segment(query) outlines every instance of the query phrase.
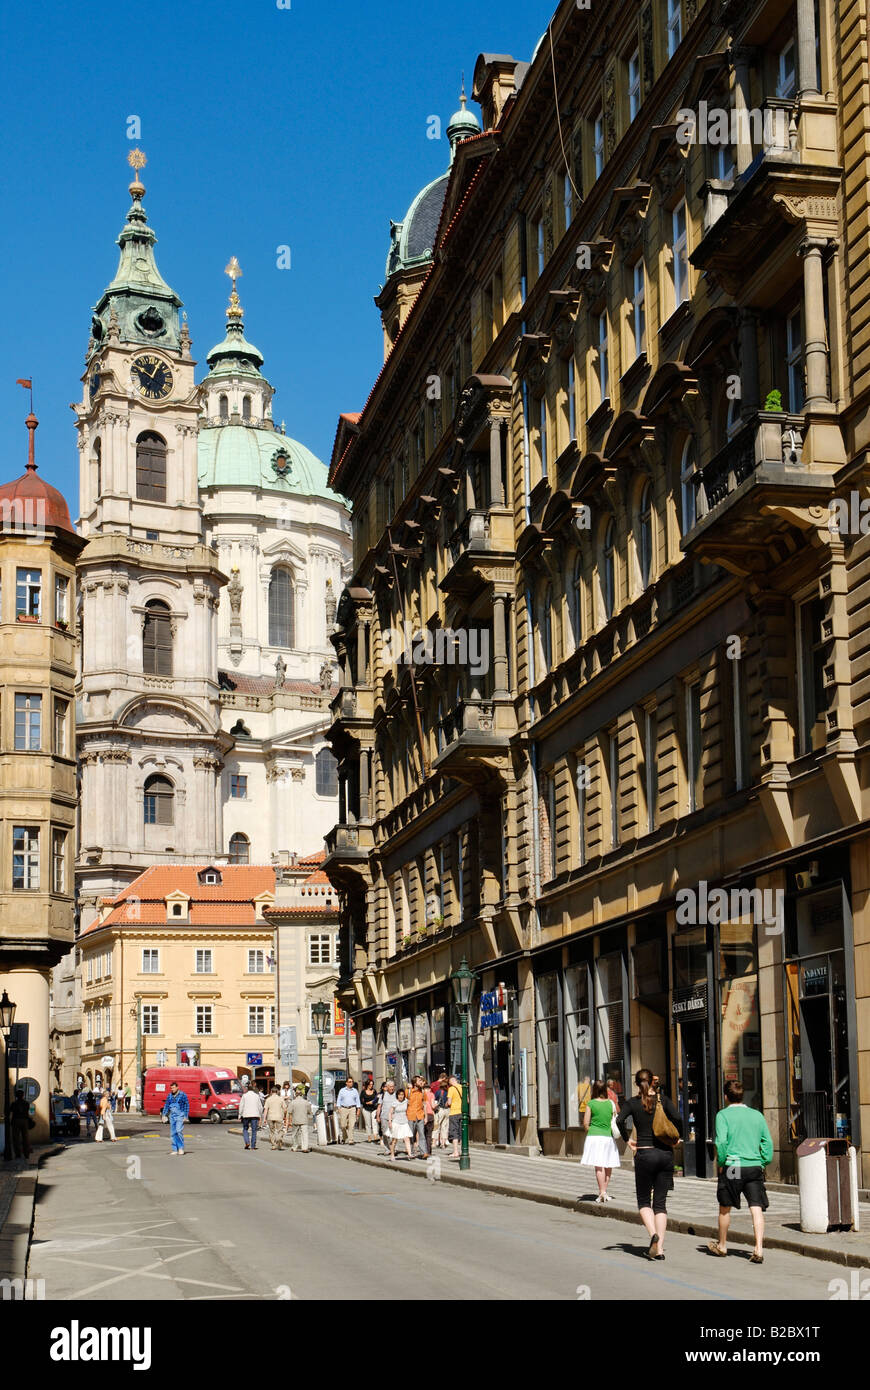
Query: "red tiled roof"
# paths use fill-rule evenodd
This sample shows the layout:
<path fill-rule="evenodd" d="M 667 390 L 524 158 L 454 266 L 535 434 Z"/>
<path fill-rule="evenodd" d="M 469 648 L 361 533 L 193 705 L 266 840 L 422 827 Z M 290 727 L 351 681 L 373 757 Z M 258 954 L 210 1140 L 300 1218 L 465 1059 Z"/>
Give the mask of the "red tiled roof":
<path fill-rule="evenodd" d="M 263 677 L 219 671 L 222 692 L 263 696 L 271 696 L 277 692 L 276 680 L 272 677 Z M 282 688 L 284 692 L 312 695 L 324 693 L 319 683 L 299 680 L 286 680 Z M 331 687 L 331 692 L 338 691 L 337 683 Z"/>
<path fill-rule="evenodd" d="M 309 905 L 284 906 L 267 909 L 270 918 L 277 917 L 337 915 L 338 907 L 332 903 L 312 901 Z"/>
<path fill-rule="evenodd" d="M 96 919 L 81 935 L 87 935 L 106 925 L 246 926 L 255 924 L 256 914 L 253 899 L 275 890 L 275 870 L 267 866 L 160 865 L 149 868 L 114 898 L 102 899 L 103 905 L 114 904 L 113 910 L 101 921 Z M 167 918 L 166 897 L 179 891 L 191 899 L 189 914 L 183 922 Z M 218 884 L 201 884 L 197 875 L 214 866 L 223 880 Z"/>

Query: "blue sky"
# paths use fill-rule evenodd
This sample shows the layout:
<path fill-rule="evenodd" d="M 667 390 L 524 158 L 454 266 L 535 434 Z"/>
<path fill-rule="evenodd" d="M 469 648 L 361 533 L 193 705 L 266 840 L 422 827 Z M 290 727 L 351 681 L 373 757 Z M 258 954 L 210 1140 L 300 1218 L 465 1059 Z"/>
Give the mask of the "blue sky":
<path fill-rule="evenodd" d="M 264 371 L 277 389 L 274 418 L 327 462 L 339 411 L 360 409 L 382 362 L 382 336 L 374 298 L 383 280 L 391 217 L 401 220 L 418 189 L 446 168 L 450 146 L 427 138 L 427 118 L 437 113 L 445 124 L 458 104 L 460 70 L 469 85 L 478 52 L 508 52 L 526 61 L 550 19 L 555 0 L 506 0 L 497 7 L 471 0 L 425 5 L 392 6 L 297 0 L 285 11 L 272 0 L 175 0 L 121 0 L 77 6 L 50 1 L 36 6 L 3 6 L 4 93 L 3 335 L 0 380 L 1 482 L 20 475 L 25 461 L 27 397 L 14 380 L 33 376 L 40 473 L 66 493 L 76 517 L 78 456 L 69 402 L 79 399 L 91 308 L 117 269 L 116 239 L 129 207 L 127 118 L 141 117 L 146 210 L 158 237 L 157 266 L 186 304 L 200 380 L 207 350 L 222 338 L 229 283 L 222 269 L 235 253 L 245 273 L 239 285 L 249 338 L 265 355 Z M 277 247 L 291 246 L 292 269 L 277 269 Z"/>

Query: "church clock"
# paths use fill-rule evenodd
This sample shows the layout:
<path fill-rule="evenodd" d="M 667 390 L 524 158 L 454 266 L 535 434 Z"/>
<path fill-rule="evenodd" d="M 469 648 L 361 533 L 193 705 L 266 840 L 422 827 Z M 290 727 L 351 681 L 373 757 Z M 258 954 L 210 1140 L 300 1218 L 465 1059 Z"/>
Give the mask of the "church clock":
<path fill-rule="evenodd" d="M 172 389 L 173 379 L 170 367 L 158 357 L 150 354 L 144 354 L 132 359 L 131 370 L 134 380 L 138 382 L 139 394 L 148 399 L 157 400 L 167 399 Z"/>

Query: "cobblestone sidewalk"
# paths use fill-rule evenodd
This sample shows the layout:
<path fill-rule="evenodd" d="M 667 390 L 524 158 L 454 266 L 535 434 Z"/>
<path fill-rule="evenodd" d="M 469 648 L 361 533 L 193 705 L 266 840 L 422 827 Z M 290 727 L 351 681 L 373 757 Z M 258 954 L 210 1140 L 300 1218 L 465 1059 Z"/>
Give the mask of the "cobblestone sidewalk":
<path fill-rule="evenodd" d="M 421 1177 L 569 1207 L 584 1215 L 613 1217 L 639 1223 L 636 1207 L 633 1170 L 629 1163 L 614 1171 L 610 1186 L 613 1201 L 603 1205 L 596 1204 L 597 1186 L 593 1170 L 574 1160 L 534 1157 L 472 1146 L 470 1170 L 462 1172 L 446 1151 L 438 1151 L 428 1164 L 416 1159 L 391 1161 L 380 1155 L 377 1146 L 358 1141 L 353 1145 L 332 1145 L 315 1149 L 319 1153 L 381 1166 Z M 870 1268 L 870 1205 L 860 1205 L 860 1230 L 817 1235 L 801 1232 L 798 1189 L 793 1192 L 771 1191 L 767 1217 L 766 1246 L 809 1254 L 843 1264 Z M 695 1235 L 715 1237 L 718 1208 L 715 1181 L 678 1176 L 668 1204 L 670 1228 Z M 736 1244 L 752 1244 L 752 1226 L 749 1211 L 732 1212 L 731 1241 Z"/>

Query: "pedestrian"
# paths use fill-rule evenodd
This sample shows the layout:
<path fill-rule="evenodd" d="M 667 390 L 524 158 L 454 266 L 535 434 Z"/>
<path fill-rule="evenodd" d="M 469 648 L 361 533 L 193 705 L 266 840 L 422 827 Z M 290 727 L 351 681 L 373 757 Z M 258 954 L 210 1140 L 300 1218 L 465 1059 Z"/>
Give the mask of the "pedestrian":
<path fill-rule="evenodd" d="M 342 1142 L 352 1145 L 355 1143 L 353 1136 L 361 1106 L 360 1095 L 353 1078 L 348 1076 L 346 1083 L 338 1093 L 337 1101 Z"/>
<path fill-rule="evenodd" d="M 170 1091 L 163 1108 L 164 1122 L 170 1123 L 171 1151 L 173 1155 L 178 1154 L 183 1156 L 185 1152 L 183 1126 L 189 1115 L 189 1101 L 186 1093 L 180 1090 L 177 1082 L 173 1081 L 170 1086 Z"/>
<path fill-rule="evenodd" d="M 360 1094 L 361 1111 L 366 1135 L 366 1143 L 378 1143 L 375 1119 L 380 1099 L 371 1075 L 366 1081 Z"/>
<path fill-rule="evenodd" d="M 639 1094 L 629 1099 L 622 1108 L 617 1123 L 622 1138 L 628 1142 L 634 1156 L 636 1194 L 640 1216 L 651 1239 L 646 1253 L 649 1260 L 664 1260 L 664 1242 L 667 1225 L 667 1193 L 673 1189 L 674 1165 L 674 1146 L 681 1136 L 682 1126 L 679 1115 L 669 1098 L 655 1086 L 653 1073 L 644 1067 L 634 1075 Z M 632 1138 L 628 1136 L 627 1123 L 630 1118 L 633 1124 Z"/>
<path fill-rule="evenodd" d="M 455 1075 L 451 1075 L 448 1082 L 447 1097 L 449 1118 L 448 1123 L 448 1140 L 453 1144 L 453 1153 L 449 1156 L 454 1160 L 459 1160 L 461 1156 L 460 1148 L 462 1133 L 462 1090 L 459 1080 Z"/>
<path fill-rule="evenodd" d="M 263 1107 L 259 1089 L 251 1084 L 245 1091 L 239 1104 L 239 1115 L 242 1121 L 243 1136 L 245 1141 L 244 1146 L 246 1150 L 256 1150 L 258 1127 L 263 1115 Z"/>
<path fill-rule="evenodd" d="M 377 1121 L 381 1136 L 382 1152 L 386 1154 L 390 1154 L 391 1128 L 391 1118 L 393 1109 L 396 1103 L 395 1083 L 391 1078 L 385 1084 L 377 1112 Z"/>
<path fill-rule="evenodd" d="M 310 1105 L 304 1094 L 304 1089 L 300 1084 L 296 1089 L 295 1097 L 289 1103 L 288 1113 L 291 1124 L 291 1150 L 295 1152 L 301 1146 L 303 1152 L 309 1152 L 309 1128 L 311 1116 L 311 1110 Z"/>
<path fill-rule="evenodd" d="M 407 1118 L 408 1104 L 408 1097 L 404 1088 L 400 1088 L 395 1095 L 395 1101 L 391 1113 L 391 1129 L 390 1160 L 395 1161 L 397 1143 L 400 1139 L 404 1141 L 407 1157 L 410 1162 L 412 1157 L 411 1144 L 412 1130 Z"/>
<path fill-rule="evenodd" d="M 15 1158 L 29 1160 L 31 1155 L 31 1148 L 29 1134 L 32 1122 L 30 1116 L 30 1108 L 23 1090 L 19 1089 L 15 1093 L 15 1098 L 10 1107 L 10 1137 Z"/>
<path fill-rule="evenodd" d="M 90 1134 L 92 1125 L 96 1131 L 97 1117 L 97 1102 L 93 1091 L 89 1091 L 84 1098 L 84 1116 L 86 1124 L 86 1137 Z"/>
<path fill-rule="evenodd" d="M 596 1202 L 601 1204 L 612 1200 L 607 1191 L 613 1168 L 620 1166 L 620 1155 L 613 1136 L 613 1127 L 618 1111 L 608 1092 L 608 1084 L 604 1081 L 595 1081 L 592 1086 L 592 1098 L 587 1102 L 584 1114 L 584 1125 L 586 1136 L 580 1165 L 594 1167 L 599 1193 Z"/>
<path fill-rule="evenodd" d="M 285 1116 L 286 1108 L 278 1086 L 273 1086 L 270 1094 L 265 1103 L 263 1110 L 263 1117 L 269 1128 L 270 1146 L 273 1151 L 283 1149 L 283 1143 Z"/>
<path fill-rule="evenodd" d="M 741 1196 L 745 1197 L 752 1217 L 755 1244 L 750 1263 L 763 1264 L 764 1214 L 769 1205 L 765 1184 L 765 1168 L 773 1158 L 773 1142 L 766 1120 L 761 1112 L 743 1103 L 744 1088 L 738 1081 L 727 1081 L 724 1088 L 726 1107 L 716 1114 L 715 1139 L 719 1169 L 717 1196 L 719 1202 L 718 1241 L 708 1243 L 708 1250 L 713 1256 L 726 1257 L 731 1208 L 740 1208 Z"/>
<path fill-rule="evenodd" d="M 417 1157 L 423 1159 L 428 1158 L 428 1152 L 425 1129 L 425 1106 L 423 1090 L 423 1078 L 419 1076 L 413 1076 L 411 1089 L 408 1094 L 407 1119 L 411 1129 L 411 1133 L 417 1147 Z"/>
<path fill-rule="evenodd" d="M 132 1099 L 132 1091 L 129 1082 L 124 1088 L 124 1107 L 125 1113 L 129 1113 Z"/>
<path fill-rule="evenodd" d="M 421 1076 L 421 1084 L 423 1089 L 424 1111 L 424 1132 L 427 1152 L 430 1156 L 432 1152 L 432 1139 L 434 1126 L 435 1106 L 432 1089 L 429 1083 Z"/>
<path fill-rule="evenodd" d="M 442 1072 L 436 1081 L 432 1083 L 432 1094 L 435 1107 L 432 1144 L 433 1149 L 438 1147 L 447 1148 L 448 1144 L 449 1112 L 448 1085 L 448 1078 L 446 1073 Z"/>
<path fill-rule="evenodd" d="M 114 1129 L 112 1098 L 111 1092 L 107 1089 L 101 1096 L 99 1103 L 99 1122 L 96 1129 L 95 1140 L 99 1142 L 104 1139 L 104 1130 L 107 1130 L 111 1142 L 117 1142 Z"/>

